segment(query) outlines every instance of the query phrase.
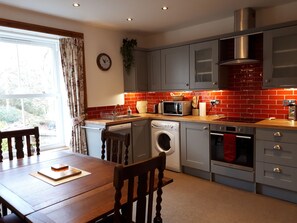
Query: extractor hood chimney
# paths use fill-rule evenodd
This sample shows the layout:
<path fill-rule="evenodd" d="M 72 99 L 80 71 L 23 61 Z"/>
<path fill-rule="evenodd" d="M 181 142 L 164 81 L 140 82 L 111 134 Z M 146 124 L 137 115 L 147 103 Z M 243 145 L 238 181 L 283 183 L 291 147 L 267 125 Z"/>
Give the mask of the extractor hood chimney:
<path fill-rule="evenodd" d="M 259 61 L 255 59 L 249 58 L 249 39 L 248 35 L 243 35 L 241 36 L 236 36 L 234 39 L 234 59 L 226 61 L 221 62 L 220 65 L 230 65 L 243 64 L 258 63 Z M 235 32 L 242 31 L 253 28 L 255 28 L 255 12 L 253 9 L 249 8 L 243 8 L 245 9 L 240 9 L 235 11 L 234 14 L 234 30 Z"/>

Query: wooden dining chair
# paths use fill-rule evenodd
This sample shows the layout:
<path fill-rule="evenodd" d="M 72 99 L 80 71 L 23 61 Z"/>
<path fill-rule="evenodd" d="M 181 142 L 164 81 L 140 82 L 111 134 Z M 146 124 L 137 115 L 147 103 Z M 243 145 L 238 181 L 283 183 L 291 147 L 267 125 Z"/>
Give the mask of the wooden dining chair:
<path fill-rule="evenodd" d="M 102 145 L 101 150 L 101 159 L 105 159 L 105 153 L 106 155 L 106 160 L 121 164 L 124 158 L 124 164 L 127 165 L 128 163 L 128 158 L 130 142 L 130 133 L 125 133 L 113 132 L 109 131 L 106 129 L 104 129 L 101 134 Z"/>
<path fill-rule="evenodd" d="M 153 223 L 162 223 L 161 213 L 161 209 L 163 178 L 166 161 L 166 156 L 164 151 L 157 156 L 148 160 L 125 166 L 121 165 L 117 165 L 114 170 L 114 179 L 113 183 L 116 191 L 115 194 L 114 213 L 99 222 L 125 223 L 129 223 L 133 222 L 133 202 L 137 200 L 136 206 L 135 221 L 137 223 Z M 154 193 L 157 189 L 156 206 L 156 215 L 152 220 Z M 122 194 L 127 194 L 127 199 L 122 202 Z M 127 185 L 129 186 L 127 188 L 122 186 Z"/>
<path fill-rule="evenodd" d="M 13 213 L 10 214 L 3 217 L 0 217 L 0 223 L 24 223 L 27 221 L 23 220 Z"/>
<path fill-rule="evenodd" d="M 9 160 L 13 160 L 13 144 L 14 146 L 16 151 L 16 157 L 17 159 L 22 158 L 24 158 L 24 146 L 23 141 L 24 137 L 26 138 L 26 142 L 27 156 L 32 156 L 30 135 L 31 136 L 35 136 L 36 150 L 37 155 L 40 155 L 39 131 L 39 130 L 38 126 L 33 128 L 30 128 L 17 130 L 7 131 L 0 132 L 0 162 L 4 161 L 3 160 L 2 149 L 2 141 L 3 139 L 7 139 Z M 13 143 L 13 138 L 14 140 L 14 145 Z"/>
<path fill-rule="evenodd" d="M 27 156 L 31 156 L 33 155 L 31 149 L 31 141 L 30 136 L 34 136 L 35 137 L 36 151 L 37 155 L 40 155 L 39 131 L 39 130 L 38 126 L 33 128 L 31 128 L 16 130 L 6 131 L 0 132 L 0 162 L 3 162 L 2 145 L 2 141 L 3 139 L 7 139 L 8 151 L 9 160 L 13 160 L 13 153 L 14 155 L 13 147 L 16 151 L 16 157 L 17 159 L 24 158 L 24 146 L 23 139 L 26 138 L 26 144 Z M 2 205 L 2 211 L 3 218 L 0 218 L 0 223 L 3 222 L 14 222 L 17 218 L 18 217 L 13 214 L 8 215 L 7 212 L 7 208 L 3 203 Z M 0 204 L 1 206 L 1 201 Z"/>

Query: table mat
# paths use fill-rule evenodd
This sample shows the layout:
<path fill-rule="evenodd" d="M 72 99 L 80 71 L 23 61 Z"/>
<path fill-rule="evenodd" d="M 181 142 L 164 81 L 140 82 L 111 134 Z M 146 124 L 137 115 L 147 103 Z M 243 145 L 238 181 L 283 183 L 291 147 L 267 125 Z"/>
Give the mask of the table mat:
<path fill-rule="evenodd" d="M 31 175 L 41 180 L 54 186 L 56 186 L 70 181 L 75 180 L 80 178 L 91 174 L 92 173 L 83 170 L 77 169 L 81 171 L 82 172 L 78 175 L 76 175 L 61 179 L 62 180 L 53 180 L 47 177 L 42 175 L 37 172 L 30 173 L 30 175 Z"/>

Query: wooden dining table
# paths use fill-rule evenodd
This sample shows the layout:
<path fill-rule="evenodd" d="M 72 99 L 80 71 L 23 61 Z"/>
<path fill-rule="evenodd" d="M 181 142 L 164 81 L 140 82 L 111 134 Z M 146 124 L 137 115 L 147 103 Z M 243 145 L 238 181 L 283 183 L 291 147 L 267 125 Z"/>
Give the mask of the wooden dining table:
<path fill-rule="evenodd" d="M 10 161 L 6 160 L 0 164 L 0 195 L 1 199 L 10 209 L 27 222 L 40 223 L 75 223 L 90 222 L 113 211 L 115 191 L 113 185 L 113 174 L 115 163 L 84 155 L 65 151 L 56 152 Z M 50 167 L 56 164 L 65 164 L 86 171 L 90 174 L 55 186 L 32 175 L 42 169 Z M 165 177 L 163 180 L 164 186 L 173 181 L 173 180 Z"/>

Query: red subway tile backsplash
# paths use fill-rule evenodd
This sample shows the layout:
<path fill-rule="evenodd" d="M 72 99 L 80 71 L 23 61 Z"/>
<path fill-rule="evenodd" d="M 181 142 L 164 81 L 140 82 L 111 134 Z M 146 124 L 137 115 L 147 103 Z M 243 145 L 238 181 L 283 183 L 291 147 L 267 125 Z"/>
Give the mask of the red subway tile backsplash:
<path fill-rule="evenodd" d="M 207 102 L 207 114 L 211 115 L 216 114 L 223 114 L 228 116 L 264 118 L 273 117 L 286 119 L 288 112 L 288 108 L 283 106 L 283 99 L 293 99 L 297 100 L 297 89 L 262 89 L 262 76 L 263 70 L 261 64 L 255 64 L 253 65 L 244 65 L 230 66 L 229 71 L 229 90 L 205 91 L 184 91 L 184 100 L 191 100 L 193 96 L 199 96 L 199 101 Z M 148 112 L 153 112 L 154 105 L 163 100 L 171 100 L 170 92 L 140 92 L 136 93 L 125 93 L 125 104 L 121 107 L 121 111 L 125 112 L 129 105 L 133 113 L 137 113 L 136 106 L 136 101 L 140 100 L 144 100 L 148 101 Z M 115 106 L 102 106 L 104 107 L 87 108 L 88 118 L 99 118 L 102 111 L 103 112 L 111 112 Z M 220 100 L 220 104 L 212 108 L 210 102 L 213 99 Z"/>

